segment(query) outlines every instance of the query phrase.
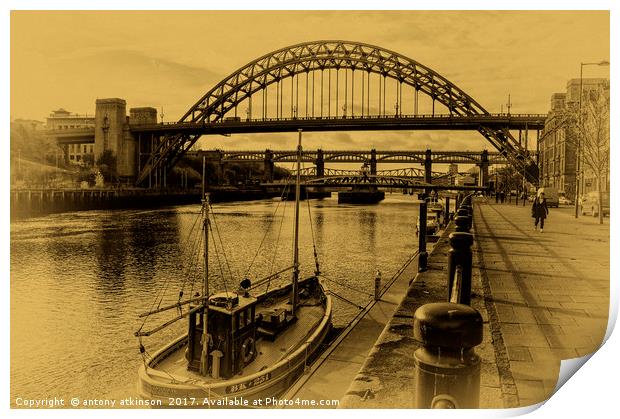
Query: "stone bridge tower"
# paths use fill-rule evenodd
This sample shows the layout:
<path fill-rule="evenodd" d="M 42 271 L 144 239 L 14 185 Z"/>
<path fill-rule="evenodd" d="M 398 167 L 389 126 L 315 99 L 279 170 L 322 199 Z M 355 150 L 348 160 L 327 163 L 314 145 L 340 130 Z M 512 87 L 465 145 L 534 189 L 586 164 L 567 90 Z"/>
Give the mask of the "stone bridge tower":
<path fill-rule="evenodd" d="M 96 99 L 95 122 L 95 143 L 94 152 L 95 161 L 101 157 L 105 150 L 110 150 L 116 158 L 116 172 L 119 177 L 127 179 L 133 179 L 137 176 L 138 170 L 137 163 L 138 143 L 129 130 L 129 123 L 157 123 L 157 109 L 149 107 L 131 108 L 129 118 L 126 113 L 126 104 L 125 100 L 118 98 Z"/>

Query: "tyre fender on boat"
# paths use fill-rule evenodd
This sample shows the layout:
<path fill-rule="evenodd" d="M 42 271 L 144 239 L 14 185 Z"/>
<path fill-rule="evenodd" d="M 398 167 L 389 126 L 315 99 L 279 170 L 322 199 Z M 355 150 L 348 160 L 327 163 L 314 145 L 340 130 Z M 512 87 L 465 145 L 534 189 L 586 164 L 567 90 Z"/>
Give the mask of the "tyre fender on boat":
<path fill-rule="evenodd" d="M 241 349 L 241 358 L 245 366 L 249 363 L 254 359 L 255 351 L 255 340 L 249 335 L 243 342 Z"/>

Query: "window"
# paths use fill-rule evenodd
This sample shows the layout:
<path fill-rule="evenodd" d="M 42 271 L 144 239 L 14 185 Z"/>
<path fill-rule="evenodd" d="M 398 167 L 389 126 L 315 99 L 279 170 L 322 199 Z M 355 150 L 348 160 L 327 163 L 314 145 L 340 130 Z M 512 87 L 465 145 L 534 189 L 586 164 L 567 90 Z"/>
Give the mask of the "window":
<path fill-rule="evenodd" d="M 240 329 L 246 326 L 246 313 L 245 311 L 241 311 L 239 314 L 239 329 Z"/>
<path fill-rule="evenodd" d="M 87 153 L 87 147 L 85 144 L 83 147 L 83 152 L 84 154 Z"/>

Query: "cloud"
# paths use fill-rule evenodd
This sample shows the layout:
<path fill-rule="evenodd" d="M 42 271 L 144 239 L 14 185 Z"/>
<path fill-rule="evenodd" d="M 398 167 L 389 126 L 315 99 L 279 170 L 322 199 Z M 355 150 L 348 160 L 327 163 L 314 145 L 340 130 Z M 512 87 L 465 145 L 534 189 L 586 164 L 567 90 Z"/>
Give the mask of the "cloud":
<path fill-rule="evenodd" d="M 566 81 L 579 75 L 579 62 L 609 59 L 609 11 L 417 11 L 152 11 L 17 12 L 11 14 L 11 113 L 16 117 L 42 119 L 48 112 L 61 106 L 73 112 L 93 114 L 95 98 L 118 97 L 126 99 L 128 107 L 147 106 L 163 107 L 168 121 L 178 119 L 205 93 L 229 73 L 270 51 L 300 42 L 323 39 L 342 39 L 372 44 L 401 53 L 439 72 L 492 112 L 499 112 L 510 94 L 514 112 L 547 112 L 551 93 L 565 91 Z M 315 148 L 388 148 L 482 149 L 491 147 L 479 133 L 402 132 L 304 133 L 304 146 Z M 292 133 L 203 138 L 205 148 L 295 148 L 296 134 Z M 420 113 L 430 113 L 430 101 L 421 95 Z M 405 92 L 403 113 L 412 109 L 411 92 Z M 607 76 L 599 68 L 587 67 L 589 77 Z M 375 97 L 376 85 L 373 78 L 371 113 L 378 113 Z M 388 98 L 385 112 L 394 113 L 394 99 Z"/>

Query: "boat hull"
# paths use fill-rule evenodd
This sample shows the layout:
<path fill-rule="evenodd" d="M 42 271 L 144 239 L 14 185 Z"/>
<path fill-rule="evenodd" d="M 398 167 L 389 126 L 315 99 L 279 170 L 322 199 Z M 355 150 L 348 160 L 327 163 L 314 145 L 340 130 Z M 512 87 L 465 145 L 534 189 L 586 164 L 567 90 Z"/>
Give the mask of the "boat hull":
<path fill-rule="evenodd" d="M 187 343 L 187 335 L 181 336 L 171 343 L 157 352 L 139 368 L 137 391 L 140 398 L 148 400 L 151 407 L 179 407 L 183 408 L 194 407 L 202 408 L 251 407 L 268 407 L 298 379 L 319 354 L 331 328 L 332 304 L 331 298 L 325 286 L 319 280 L 319 285 L 325 297 L 324 306 L 324 314 L 318 325 L 300 346 L 270 367 L 256 373 L 247 376 L 209 383 L 189 382 L 186 377 L 173 375 L 156 369 L 157 365 L 175 351 L 183 350 Z"/>

